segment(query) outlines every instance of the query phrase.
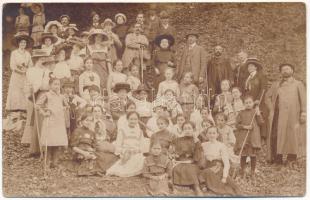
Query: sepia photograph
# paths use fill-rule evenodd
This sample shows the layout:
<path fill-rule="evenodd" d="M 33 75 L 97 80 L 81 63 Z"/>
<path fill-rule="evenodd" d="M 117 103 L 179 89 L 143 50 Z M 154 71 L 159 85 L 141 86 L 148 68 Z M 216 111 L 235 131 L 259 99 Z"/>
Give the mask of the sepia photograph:
<path fill-rule="evenodd" d="M 1 2 L 2 21 L 2 196 L 13 197 L 301 197 L 306 195 L 307 147 L 306 127 L 307 119 L 306 4 L 302 2 L 188 2 L 184 3 L 146 2 L 73 2 L 43 3 L 29 1 L 24 3 Z"/>

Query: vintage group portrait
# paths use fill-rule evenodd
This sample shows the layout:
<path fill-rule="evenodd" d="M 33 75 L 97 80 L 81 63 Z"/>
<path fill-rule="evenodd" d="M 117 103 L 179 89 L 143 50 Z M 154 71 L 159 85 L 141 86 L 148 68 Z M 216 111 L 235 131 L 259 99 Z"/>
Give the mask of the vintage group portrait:
<path fill-rule="evenodd" d="M 8 197 L 241 197 L 304 196 L 306 192 L 306 121 L 307 116 L 306 85 L 306 5 L 302 2 L 289 3 L 245 2 L 218 3 L 214 2 L 189 3 L 103 3 L 52 3 L 27 2 L 23 3 L 2 3 L 2 142 L 3 196 Z"/>

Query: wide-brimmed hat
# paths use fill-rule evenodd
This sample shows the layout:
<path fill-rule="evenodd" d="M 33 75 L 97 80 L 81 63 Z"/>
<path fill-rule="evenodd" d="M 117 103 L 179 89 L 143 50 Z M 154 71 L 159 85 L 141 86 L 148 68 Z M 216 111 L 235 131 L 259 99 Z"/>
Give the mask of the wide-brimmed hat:
<path fill-rule="evenodd" d="M 173 45 L 175 41 L 174 37 L 172 35 L 168 34 L 164 34 L 157 36 L 155 39 L 155 44 L 158 46 L 160 46 L 160 44 L 163 39 L 167 39 L 169 44 L 169 46 L 173 46 Z"/>
<path fill-rule="evenodd" d="M 147 92 L 151 91 L 150 90 L 147 85 L 143 84 L 140 84 L 136 90 L 134 90 L 134 93 L 138 94 L 143 91 Z"/>
<path fill-rule="evenodd" d="M 34 43 L 34 40 L 30 37 L 28 33 L 23 31 L 24 32 L 17 32 L 14 36 L 13 41 L 12 39 L 12 44 L 17 47 L 18 47 L 20 41 L 22 40 L 26 40 L 27 44 L 26 48 L 32 47 Z"/>
<path fill-rule="evenodd" d="M 59 18 L 60 22 L 62 19 L 62 18 L 66 18 L 64 17 L 68 18 L 69 22 L 70 20 L 70 19 L 69 15 L 63 14 L 65 15 L 61 15 Z"/>
<path fill-rule="evenodd" d="M 117 93 L 121 90 L 126 90 L 128 93 L 130 90 L 130 84 L 124 82 L 122 83 L 116 83 L 116 84 L 113 91 L 116 93 Z"/>
<path fill-rule="evenodd" d="M 50 32 L 50 28 L 53 26 L 56 26 L 59 30 L 62 26 L 61 23 L 55 20 L 53 21 L 49 21 L 46 25 L 44 31 L 45 32 Z"/>
<path fill-rule="evenodd" d="M 295 67 L 291 64 L 287 63 L 282 63 L 284 64 L 280 64 L 279 67 L 279 71 L 281 71 L 284 66 L 288 66 L 294 71 L 295 71 Z"/>
<path fill-rule="evenodd" d="M 49 49 L 33 49 L 31 55 L 32 53 L 32 58 L 37 58 L 46 57 L 50 56 L 50 54 L 48 50 Z"/>
<path fill-rule="evenodd" d="M 104 41 L 108 40 L 108 37 L 105 32 L 101 29 L 93 29 L 89 34 L 88 39 L 90 44 L 94 43 L 94 37 L 97 35 L 101 35 L 105 38 L 103 39 Z"/>
<path fill-rule="evenodd" d="M 256 66 L 257 70 L 258 71 L 262 69 L 262 65 L 261 64 L 258 60 L 257 58 L 249 58 L 247 59 L 245 65 L 247 69 L 250 63 L 251 64 L 252 64 Z"/>
<path fill-rule="evenodd" d="M 39 6 L 42 13 L 44 11 L 44 7 L 42 3 L 32 3 L 30 9 L 31 7 L 31 11 L 36 14 L 39 13 L 39 11 L 38 13 L 35 9 L 34 10 L 35 6 Z"/>
<path fill-rule="evenodd" d="M 56 43 L 58 40 L 58 38 L 51 33 L 49 32 L 44 32 L 43 34 L 42 32 L 41 38 L 41 42 L 44 43 L 44 41 L 46 38 L 50 38 L 52 42 L 52 44 Z"/>
<path fill-rule="evenodd" d="M 125 14 L 121 13 L 117 13 L 115 16 L 115 20 L 116 22 L 118 17 L 122 17 L 124 19 L 124 23 L 128 22 L 127 21 L 127 18 Z"/>
<path fill-rule="evenodd" d="M 114 27 L 115 27 L 116 24 L 109 18 L 106 19 L 101 23 L 101 27 L 104 28 L 107 24 L 111 24 L 113 28 Z"/>
<path fill-rule="evenodd" d="M 76 24 L 69 24 L 65 29 L 65 31 L 69 31 L 67 30 L 72 29 L 76 31 L 76 32 L 79 31 Z"/>
<path fill-rule="evenodd" d="M 81 48 L 85 47 L 85 45 L 84 41 L 80 38 L 76 37 L 73 37 L 69 39 L 68 42 L 70 45 L 76 45 L 80 47 Z"/>
<path fill-rule="evenodd" d="M 83 31 L 80 35 L 81 37 L 85 36 L 89 36 L 90 32 L 86 31 Z"/>
<path fill-rule="evenodd" d="M 198 39 L 199 38 L 199 34 L 197 32 L 193 31 L 189 31 L 185 36 L 186 39 L 188 39 L 188 37 L 192 35 L 193 36 L 194 36 Z"/>

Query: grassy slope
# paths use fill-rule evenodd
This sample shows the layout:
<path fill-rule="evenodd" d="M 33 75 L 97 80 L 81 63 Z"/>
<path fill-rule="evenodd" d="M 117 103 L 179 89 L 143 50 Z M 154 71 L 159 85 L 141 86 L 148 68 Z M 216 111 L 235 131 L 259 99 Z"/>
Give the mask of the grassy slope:
<path fill-rule="evenodd" d="M 176 27 L 178 31 L 177 39 L 179 43 L 178 49 L 183 48 L 184 44 L 183 36 L 188 30 L 192 29 L 201 33 L 200 43 L 204 46 L 210 55 L 215 44 L 222 44 L 226 49 L 226 54 L 231 58 L 241 49 L 245 49 L 252 56 L 258 57 L 264 65 L 270 81 L 278 79 L 278 64 L 285 62 L 290 62 L 296 65 L 296 78 L 306 81 L 306 72 L 305 13 L 303 4 L 258 4 L 228 4 L 222 5 L 216 4 L 194 5 L 194 9 L 190 9 L 188 5 L 180 4 L 176 5 L 164 4 L 173 14 L 172 22 Z M 104 178 L 91 177 L 87 178 L 76 178 L 72 172 L 61 170 L 53 170 L 47 180 L 42 179 L 42 164 L 37 160 L 20 158 L 28 149 L 20 145 L 21 133 L 3 133 L 3 191 L 5 196 L 123 196 L 127 195 L 134 196 L 142 196 L 147 195 L 143 188 L 145 181 L 137 177 L 125 179 L 115 178 L 109 181 Z M 264 147 L 258 162 L 257 182 L 246 180 L 237 180 L 245 195 L 302 195 L 305 191 L 305 162 L 300 160 L 298 170 L 290 170 L 285 168 L 279 171 L 267 165 L 264 161 Z M 3 83 L 3 96 L 5 101 L 10 72 L 4 70 Z M 192 191 L 183 188 L 175 195 L 193 195 Z"/>

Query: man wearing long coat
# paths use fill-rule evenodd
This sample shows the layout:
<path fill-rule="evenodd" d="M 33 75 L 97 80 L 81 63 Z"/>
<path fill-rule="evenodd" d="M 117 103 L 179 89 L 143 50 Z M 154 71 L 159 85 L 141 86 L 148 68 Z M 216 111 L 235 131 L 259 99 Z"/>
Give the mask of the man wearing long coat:
<path fill-rule="evenodd" d="M 304 137 L 299 134 L 306 134 L 301 131 L 301 126 L 306 120 L 306 92 L 303 83 L 293 78 L 294 67 L 289 64 L 283 64 L 279 66 L 282 77 L 282 80 L 274 83 L 266 94 L 265 101 L 270 110 L 269 117 L 270 126 L 267 141 L 267 160 L 273 163 L 282 164 L 282 159 L 283 155 L 287 155 L 287 162 L 292 163 L 296 160 L 299 150 L 299 142 L 301 137 Z"/>
<path fill-rule="evenodd" d="M 220 46 L 216 46 L 214 50 L 214 56 L 208 61 L 207 66 L 207 81 L 209 90 L 211 88 L 213 92 L 213 94 L 220 94 L 221 90 L 220 85 L 221 85 L 221 81 L 226 79 L 233 83 L 233 72 L 229 59 L 225 58 L 223 54 L 223 48 Z"/>
<path fill-rule="evenodd" d="M 193 79 L 194 83 L 199 84 L 197 83 L 202 83 L 205 77 L 206 69 L 206 53 L 203 47 L 197 44 L 196 42 L 198 38 L 198 34 L 194 33 L 188 33 L 186 37 L 187 41 L 187 45 L 181 55 L 181 60 L 178 66 L 177 67 L 177 77 L 180 81 L 185 73 L 188 72 L 192 72 L 193 74 Z"/>

